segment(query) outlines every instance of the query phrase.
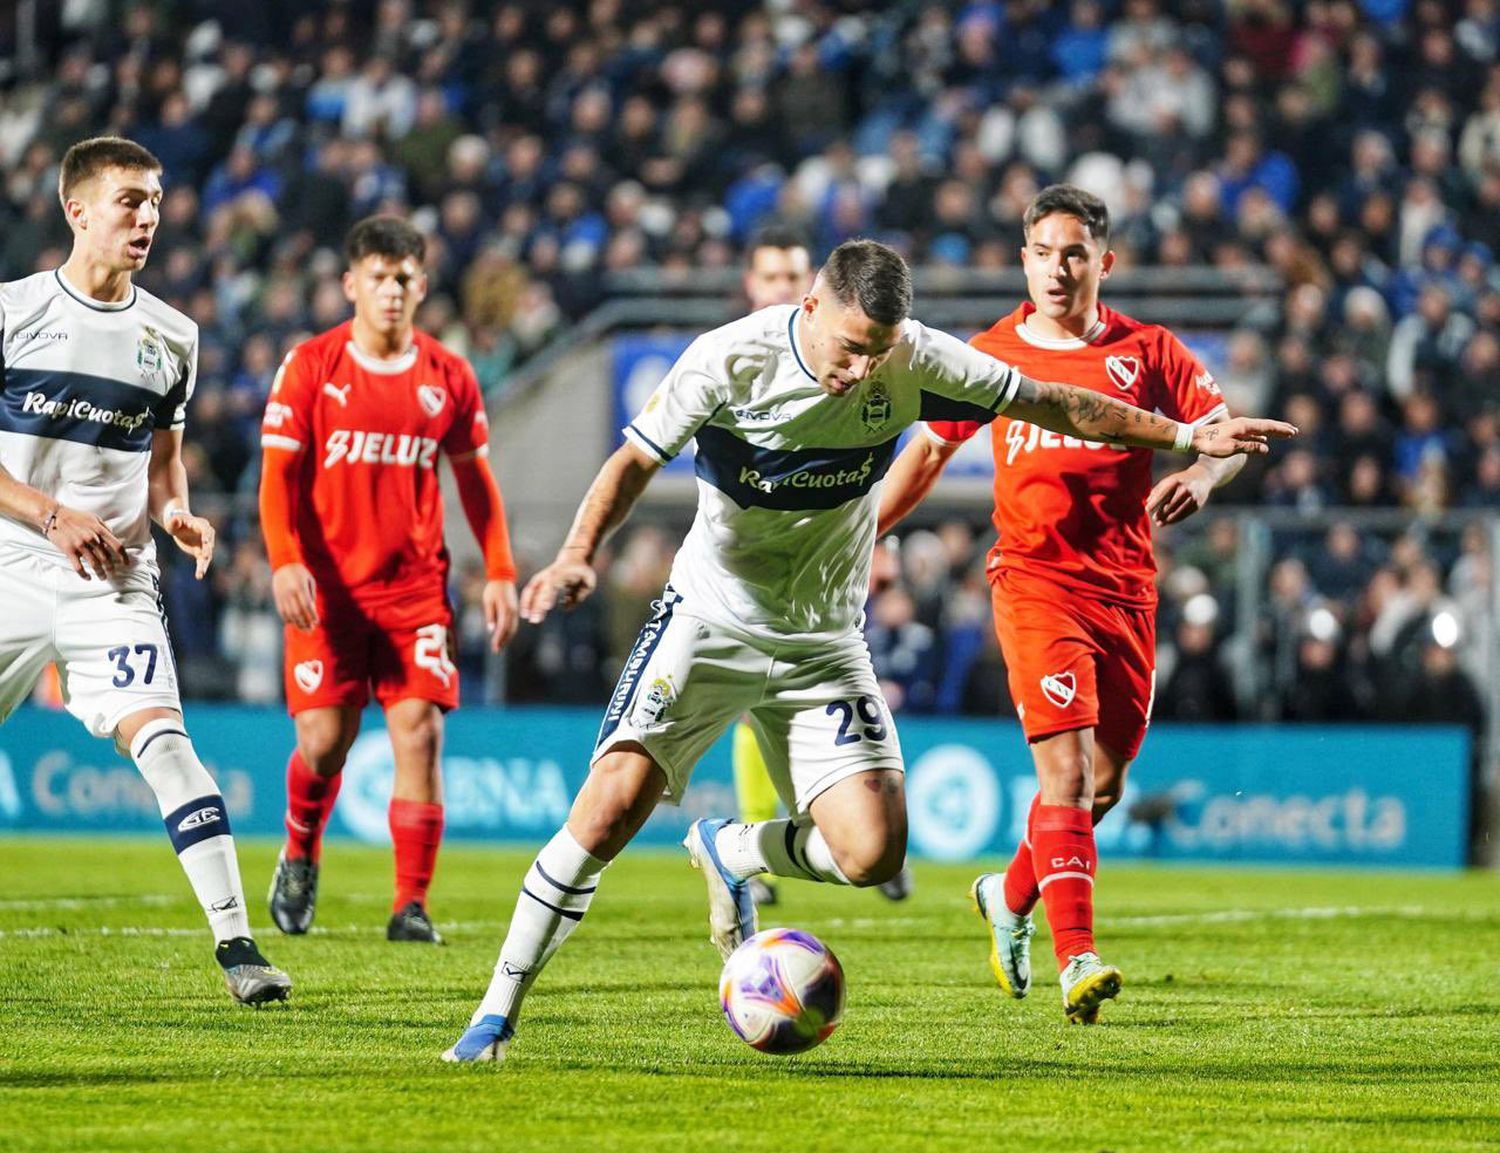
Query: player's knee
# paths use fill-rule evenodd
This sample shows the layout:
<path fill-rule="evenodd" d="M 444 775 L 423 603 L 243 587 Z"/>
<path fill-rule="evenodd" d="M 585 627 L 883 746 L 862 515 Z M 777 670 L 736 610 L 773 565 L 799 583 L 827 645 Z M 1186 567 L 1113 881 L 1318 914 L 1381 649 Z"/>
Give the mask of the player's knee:
<path fill-rule="evenodd" d="M 1121 798 L 1119 791 L 1096 791 L 1093 798 L 1092 807 L 1093 820 L 1097 824 L 1100 819 L 1116 806 Z"/>
<path fill-rule="evenodd" d="M 397 728 L 391 727 L 390 734 L 393 744 L 408 758 L 414 761 L 435 764 L 439 755 L 442 733 L 440 719 L 433 717 L 425 716 Z"/>
<path fill-rule="evenodd" d="M 905 860 L 905 838 L 881 841 L 873 839 L 842 848 L 834 854 L 839 867 L 852 886 L 863 888 L 877 886 L 891 880 L 900 872 Z"/>
<path fill-rule="evenodd" d="M 1072 754 L 1050 756 L 1045 763 L 1039 763 L 1038 771 L 1043 803 L 1076 807 L 1088 804 L 1095 794 L 1091 758 L 1086 752 L 1080 751 Z"/>
<path fill-rule="evenodd" d="M 349 749 L 352 744 L 352 735 L 348 734 L 338 718 L 328 718 L 310 723 L 299 722 L 297 729 L 297 748 L 303 762 L 310 771 L 319 776 L 327 777 L 334 776 L 342 770 Z"/>

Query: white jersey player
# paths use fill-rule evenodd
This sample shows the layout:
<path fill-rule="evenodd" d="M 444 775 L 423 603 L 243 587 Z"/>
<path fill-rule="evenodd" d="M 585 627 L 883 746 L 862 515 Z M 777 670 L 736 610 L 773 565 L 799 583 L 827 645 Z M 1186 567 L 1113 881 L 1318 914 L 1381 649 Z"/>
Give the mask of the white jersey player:
<path fill-rule="evenodd" d="M 1069 436 L 1219 455 L 1265 450 L 1267 438 L 1293 431 L 1277 422 L 1243 420 L 1193 428 L 1079 388 L 1037 381 L 949 336 L 908 319 L 912 282 L 899 254 L 863 239 L 838 246 L 799 306 L 766 309 L 695 340 L 626 431 L 627 443 L 608 460 L 587 495 L 557 559 L 528 583 L 521 600 L 522 616 L 537 622 L 556 604 L 576 605 L 596 586 L 592 558 L 661 465 L 697 438 L 698 516 L 677 558 L 667 589 L 627 660 L 596 743 L 590 771 L 563 829 L 543 848 L 527 875 L 489 990 L 447 1060 L 503 1060 L 525 992 L 589 906 L 603 871 L 664 797 L 680 798 L 698 758 L 740 714 L 747 712 L 790 818 L 746 824 L 711 818 L 694 822 L 684 844 L 709 885 L 711 938 L 725 956 L 756 928 L 747 879 L 762 874 L 867 887 L 895 876 L 905 858 L 906 818 L 900 748 L 859 630 L 875 540 L 878 490 L 902 430 L 919 419 L 961 413 L 984 422 L 1005 411 Z"/>
<path fill-rule="evenodd" d="M 216 956 L 234 999 L 251 1005 L 287 997 L 291 980 L 262 957 L 251 936 L 228 816 L 217 786 L 198 759 L 184 729 L 175 668 L 159 597 L 159 575 L 149 525 L 154 518 L 195 561 L 200 580 L 213 559 L 215 533 L 208 521 L 191 513 L 181 450 L 185 407 L 195 381 L 198 329 L 190 319 L 132 284 L 132 274 L 144 266 L 159 220 L 161 165 L 149 151 L 127 140 L 103 136 L 72 146 L 62 161 L 59 193 L 75 243 L 63 267 L 0 286 L 0 596 L 0 722 L 27 696 L 48 664 L 58 665 L 65 705 L 95 736 L 111 738 L 131 757 L 154 792 L 169 836 L 216 937 Z"/>

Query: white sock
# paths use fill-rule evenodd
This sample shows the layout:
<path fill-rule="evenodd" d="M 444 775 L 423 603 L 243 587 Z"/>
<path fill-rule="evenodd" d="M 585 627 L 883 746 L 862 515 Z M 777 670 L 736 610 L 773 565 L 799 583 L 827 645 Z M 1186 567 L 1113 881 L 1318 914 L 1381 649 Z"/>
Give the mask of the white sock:
<path fill-rule="evenodd" d="M 741 879 L 765 873 L 786 877 L 848 885 L 850 881 L 839 868 L 822 833 L 810 822 L 781 819 L 747 824 L 732 823 L 722 827 L 715 839 L 715 848 L 726 869 Z"/>
<path fill-rule="evenodd" d="M 214 779 L 200 763 L 179 718 L 163 718 L 145 723 L 131 742 L 130 755 L 154 793 L 170 839 L 217 942 L 252 936 L 227 811 Z"/>
<path fill-rule="evenodd" d="M 522 1000 L 548 961 L 577 926 L 589 907 L 606 863 L 585 851 L 565 825 L 540 852 L 527 873 L 488 989 L 470 1021 L 475 1025 L 485 1016 L 500 1015 L 513 1031 Z"/>

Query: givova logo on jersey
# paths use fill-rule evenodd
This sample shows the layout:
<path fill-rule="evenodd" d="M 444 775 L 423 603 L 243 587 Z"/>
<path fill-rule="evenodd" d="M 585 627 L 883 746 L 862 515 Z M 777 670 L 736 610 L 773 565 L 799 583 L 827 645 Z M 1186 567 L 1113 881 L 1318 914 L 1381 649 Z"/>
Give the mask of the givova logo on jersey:
<path fill-rule="evenodd" d="M 325 441 L 324 469 L 332 468 L 342 463 L 352 466 L 358 464 L 377 464 L 419 468 L 429 470 L 434 469 L 439 443 L 431 437 L 335 428 Z"/>
<path fill-rule="evenodd" d="M 1023 421 L 1012 421 L 1006 431 L 1007 454 L 1005 464 L 1010 465 L 1023 452 L 1030 453 L 1039 449 L 1082 448 L 1093 450 L 1111 448 L 1124 452 L 1130 451 L 1127 447 L 1060 434 Z"/>

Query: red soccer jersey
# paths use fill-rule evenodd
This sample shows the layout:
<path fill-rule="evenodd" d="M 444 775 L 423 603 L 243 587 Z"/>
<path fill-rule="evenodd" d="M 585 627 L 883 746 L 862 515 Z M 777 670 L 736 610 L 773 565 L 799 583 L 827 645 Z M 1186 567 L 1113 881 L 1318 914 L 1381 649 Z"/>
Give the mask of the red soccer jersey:
<path fill-rule="evenodd" d="M 1037 576 L 1072 590 L 1137 607 L 1153 605 L 1155 565 L 1146 500 L 1152 486 L 1152 451 L 1079 440 L 1002 416 L 993 421 L 995 523 L 999 535 L 988 565 Z M 970 341 L 975 347 L 1019 368 L 1029 377 L 1086 387 L 1180 421 L 1200 423 L 1226 410 L 1214 378 L 1172 333 L 1163 327 L 1144 324 L 1101 305 L 1097 322 L 1083 338 L 1056 340 L 1034 334 L 1023 322 L 1036 308 L 1028 302 Z M 970 422 L 931 422 L 930 434 L 949 444 L 970 438 L 979 426 Z"/>
<path fill-rule="evenodd" d="M 437 460 L 440 451 L 455 460 L 487 451 L 488 425 L 477 380 L 468 363 L 418 331 L 411 349 L 398 361 L 382 362 L 361 354 L 353 344 L 349 322 L 299 345 L 288 355 L 271 390 L 262 427 L 262 447 L 301 454 L 292 525 L 298 549 L 324 594 L 343 590 L 361 600 L 378 600 L 397 595 L 444 594 L 448 567 Z"/>

